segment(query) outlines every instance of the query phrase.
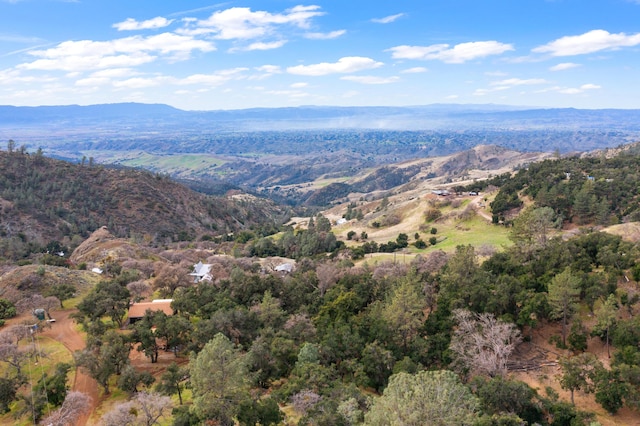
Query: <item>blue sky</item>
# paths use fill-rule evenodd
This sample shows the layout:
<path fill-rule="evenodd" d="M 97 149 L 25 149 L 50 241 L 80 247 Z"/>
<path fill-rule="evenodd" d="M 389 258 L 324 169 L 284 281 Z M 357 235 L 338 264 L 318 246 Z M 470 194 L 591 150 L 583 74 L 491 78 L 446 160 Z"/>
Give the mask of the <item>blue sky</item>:
<path fill-rule="evenodd" d="M 126 102 L 165 103 L 186 110 L 203 110 L 312 105 L 423 105 L 435 103 L 488 103 L 534 106 L 590 108 L 640 108 L 640 0 L 293 0 L 208 2 L 195 0 L 0 0 L 0 105 L 54 105 Z"/>

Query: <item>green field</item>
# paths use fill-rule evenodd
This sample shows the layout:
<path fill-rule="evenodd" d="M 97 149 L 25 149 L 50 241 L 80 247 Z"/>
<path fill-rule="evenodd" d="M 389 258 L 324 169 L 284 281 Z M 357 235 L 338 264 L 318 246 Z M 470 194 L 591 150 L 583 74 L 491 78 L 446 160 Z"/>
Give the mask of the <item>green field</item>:
<path fill-rule="evenodd" d="M 144 152 L 99 151 L 89 151 L 83 153 L 87 158 L 93 157 L 97 162 L 115 164 L 136 168 L 142 168 L 162 173 L 179 174 L 186 172 L 190 174 L 197 174 L 201 172 L 210 172 L 214 169 L 226 163 L 227 161 L 213 155 L 205 154 L 179 154 L 163 155 Z"/>

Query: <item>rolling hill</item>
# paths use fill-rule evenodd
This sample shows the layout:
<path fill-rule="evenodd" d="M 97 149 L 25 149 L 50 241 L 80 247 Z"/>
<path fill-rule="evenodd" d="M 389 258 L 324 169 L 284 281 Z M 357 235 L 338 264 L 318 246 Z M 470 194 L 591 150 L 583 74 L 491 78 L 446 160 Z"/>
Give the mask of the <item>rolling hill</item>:
<path fill-rule="evenodd" d="M 0 256 L 20 257 L 20 251 L 31 250 L 30 246 L 42 246 L 53 240 L 62 241 L 76 238 L 79 242 L 101 226 L 107 226 L 117 236 L 145 239 L 157 243 L 190 240 L 207 235 L 213 236 L 248 228 L 282 222 L 287 213 L 269 201 L 248 196 L 214 197 L 195 192 L 165 176 L 138 170 L 109 168 L 87 164 L 73 164 L 44 157 L 41 153 L 30 154 L 18 152 L 0 152 L 0 233 L 3 245 Z"/>

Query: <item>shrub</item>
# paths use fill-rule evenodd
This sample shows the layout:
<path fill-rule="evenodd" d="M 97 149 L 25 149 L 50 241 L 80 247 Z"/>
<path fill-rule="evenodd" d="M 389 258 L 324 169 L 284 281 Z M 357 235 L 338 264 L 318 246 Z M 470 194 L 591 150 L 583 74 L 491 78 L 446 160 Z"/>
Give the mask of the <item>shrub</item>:
<path fill-rule="evenodd" d="M 438 209 L 432 208 L 425 211 L 424 216 L 425 214 L 425 219 L 427 222 L 431 222 L 436 220 L 442 216 L 442 212 Z"/>

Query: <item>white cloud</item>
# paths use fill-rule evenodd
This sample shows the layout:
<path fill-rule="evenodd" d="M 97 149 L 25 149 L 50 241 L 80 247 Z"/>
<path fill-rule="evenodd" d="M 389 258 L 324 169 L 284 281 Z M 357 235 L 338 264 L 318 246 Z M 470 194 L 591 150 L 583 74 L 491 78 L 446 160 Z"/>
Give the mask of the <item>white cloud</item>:
<path fill-rule="evenodd" d="M 601 86 L 593 84 L 585 84 L 577 88 L 560 88 L 557 90 L 559 93 L 572 95 L 584 93 L 585 91 L 592 90 L 596 90 L 601 88 Z"/>
<path fill-rule="evenodd" d="M 91 74 L 91 77 L 104 78 L 118 78 L 129 77 L 133 75 L 138 74 L 130 68 L 113 68 L 109 69 L 97 71 Z"/>
<path fill-rule="evenodd" d="M 320 76 L 337 73 L 349 73 L 377 68 L 383 65 L 383 63 L 364 57 L 344 57 L 333 63 L 321 63 L 310 65 L 300 65 L 286 68 L 288 73 L 297 75 Z"/>
<path fill-rule="evenodd" d="M 567 62 L 569 63 L 561 63 L 556 65 L 549 68 L 550 71 L 562 71 L 574 68 L 579 67 L 582 65 L 580 64 L 573 63 Z"/>
<path fill-rule="evenodd" d="M 548 53 L 552 56 L 570 56 L 593 53 L 604 50 L 617 49 L 623 47 L 628 47 L 640 45 L 640 33 L 629 35 L 624 33 L 612 34 L 604 30 L 593 30 L 581 35 L 573 36 L 566 36 L 553 41 L 545 45 L 534 48 L 532 51 L 536 53 Z"/>
<path fill-rule="evenodd" d="M 459 98 L 459 95 L 450 95 L 445 97 L 446 100 L 454 100 Z"/>
<path fill-rule="evenodd" d="M 309 93 L 304 92 L 295 90 L 273 90 L 269 91 L 264 92 L 271 95 L 283 96 L 287 96 L 293 98 L 301 98 L 310 96 Z"/>
<path fill-rule="evenodd" d="M 311 5 L 313 6 L 296 6 L 281 13 L 274 14 L 264 11 L 253 11 L 249 8 L 243 7 L 235 7 L 215 12 L 206 20 L 197 21 L 197 26 L 212 29 L 216 38 L 223 39 L 249 39 L 261 37 L 271 34 L 277 25 L 292 25 L 301 28 L 306 29 L 310 27 L 310 20 L 315 17 L 324 15 L 324 12 L 319 11 L 320 6 Z"/>
<path fill-rule="evenodd" d="M 161 76 L 162 77 L 146 78 L 139 78 L 141 77 L 127 79 L 127 80 L 114 81 L 113 86 L 117 88 L 121 88 L 138 89 L 150 87 L 154 87 L 159 85 L 168 83 L 171 79 L 167 77 Z"/>
<path fill-rule="evenodd" d="M 271 74 L 281 73 L 282 71 L 280 66 L 272 65 L 264 65 L 254 68 L 259 71 Z"/>
<path fill-rule="evenodd" d="M 334 39 L 339 37 L 345 34 L 347 30 L 335 30 L 337 31 L 332 31 L 327 33 L 313 32 L 304 34 L 304 37 L 308 39 L 323 40 Z"/>
<path fill-rule="evenodd" d="M 439 44 L 427 46 L 411 46 L 405 45 L 393 47 L 387 50 L 392 52 L 392 58 L 397 59 L 436 60 L 440 60 L 446 63 L 460 63 L 493 55 L 497 55 L 514 50 L 512 44 L 506 44 L 495 41 L 482 41 L 462 43 L 451 47 L 447 44 Z"/>
<path fill-rule="evenodd" d="M 381 18 L 377 18 L 371 19 L 371 22 L 383 24 L 386 24 L 391 23 L 395 21 L 400 18 L 405 16 L 405 13 L 400 13 L 392 15 Z"/>
<path fill-rule="evenodd" d="M 79 87 L 90 87 L 103 86 L 107 85 L 111 83 L 111 79 L 104 77 L 90 77 L 81 79 L 75 81 L 75 85 Z"/>
<path fill-rule="evenodd" d="M 372 76 L 345 76 L 340 78 L 343 80 L 352 81 L 358 83 L 372 85 L 387 84 L 394 83 L 400 80 L 398 76 L 386 77 L 387 78 Z"/>
<path fill-rule="evenodd" d="M 163 17 L 155 17 L 155 18 L 147 20 L 140 22 L 132 18 L 128 18 L 124 21 L 119 23 L 113 24 L 113 27 L 117 29 L 118 31 L 133 30 L 156 29 L 165 27 L 171 24 L 174 20 L 169 20 Z"/>
<path fill-rule="evenodd" d="M 428 72 L 428 69 L 424 67 L 412 67 L 414 68 L 409 68 L 401 71 L 401 73 L 405 74 L 420 73 Z"/>
<path fill-rule="evenodd" d="M 194 39 L 190 37 L 171 33 L 163 33 L 149 37 L 134 36 L 108 41 L 95 41 L 87 40 L 63 42 L 52 48 L 44 50 L 33 50 L 29 52 L 30 55 L 39 58 L 33 62 L 21 64 L 18 68 L 27 69 L 75 71 L 100 69 L 116 67 L 132 67 L 155 61 L 159 55 L 164 55 L 171 59 L 187 59 L 194 50 L 205 52 L 212 51 L 216 48 L 208 41 Z"/>
<path fill-rule="evenodd" d="M 508 79 L 494 82 L 491 83 L 491 86 L 510 87 L 520 86 L 525 85 L 536 85 L 549 83 L 545 79 L 524 79 L 512 78 Z"/>
<path fill-rule="evenodd" d="M 244 72 L 248 70 L 247 68 L 240 67 L 226 70 L 222 70 L 211 74 L 195 74 L 187 77 L 179 81 L 178 84 L 182 85 L 201 84 L 212 86 L 218 86 L 223 84 L 228 81 L 235 79 L 240 79 L 244 78 Z"/>
<path fill-rule="evenodd" d="M 292 88 L 301 88 L 308 87 L 309 84 L 305 82 L 297 82 L 299 83 L 294 83 L 289 86 Z"/>
<path fill-rule="evenodd" d="M 288 42 L 285 40 L 278 40 L 280 41 L 266 42 L 255 42 L 243 47 L 237 47 L 229 49 L 229 53 L 240 51 L 244 51 L 267 50 L 271 50 L 279 48 Z"/>
<path fill-rule="evenodd" d="M 53 77 L 49 76 L 37 76 L 23 75 L 19 70 L 13 69 L 7 69 L 3 70 L 0 70 L 0 84 L 9 86 L 27 83 L 29 84 L 42 83 L 49 83 L 57 81 L 57 79 Z"/>
<path fill-rule="evenodd" d="M 483 96 L 489 93 L 507 90 L 520 86 L 525 86 L 546 84 L 549 82 L 544 79 L 537 78 L 535 79 L 527 79 L 512 78 L 491 82 L 490 84 L 491 88 L 484 88 L 476 89 L 473 95 L 476 96 Z"/>

